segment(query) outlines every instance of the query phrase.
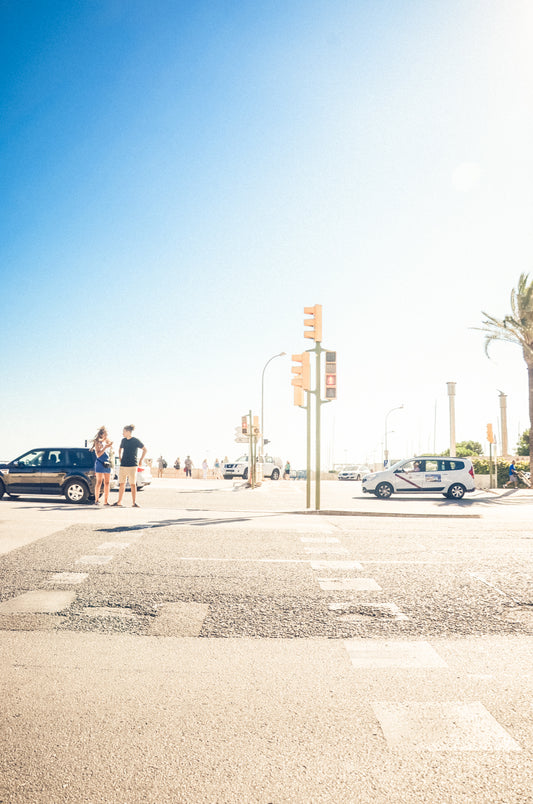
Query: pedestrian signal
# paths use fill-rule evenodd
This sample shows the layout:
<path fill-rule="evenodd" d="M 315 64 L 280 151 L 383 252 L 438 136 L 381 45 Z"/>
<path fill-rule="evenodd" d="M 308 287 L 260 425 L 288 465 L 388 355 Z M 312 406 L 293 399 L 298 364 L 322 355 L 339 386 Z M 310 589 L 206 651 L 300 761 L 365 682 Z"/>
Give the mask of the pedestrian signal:
<path fill-rule="evenodd" d="M 243 435 L 247 435 L 249 434 L 248 429 L 248 416 L 243 416 L 242 419 L 241 431 Z"/>
<path fill-rule="evenodd" d="M 495 437 L 493 431 L 493 427 L 492 423 L 488 423 L 487 426 L 487 439 L 490 444 L 494 444 L 495 442 Z"/>
<path fill-rule="evenodd" d="M 336 352 L 330 351 L 326 351 L 325 378 L 325 393 L 326 399 L 337 399 L 337 375 Z"/>
<path fill-rule="evenodd" d="M 318 304 L 312 307 L 304 307 L 304 313 L 307 315 L 312 315 L 313 317 L 308 319 L 304 319 L 304 326 L 312 328 L 304 331 L 304 337 L 312 339 L 318 342 L 322 342 L 322 305 Z"/>

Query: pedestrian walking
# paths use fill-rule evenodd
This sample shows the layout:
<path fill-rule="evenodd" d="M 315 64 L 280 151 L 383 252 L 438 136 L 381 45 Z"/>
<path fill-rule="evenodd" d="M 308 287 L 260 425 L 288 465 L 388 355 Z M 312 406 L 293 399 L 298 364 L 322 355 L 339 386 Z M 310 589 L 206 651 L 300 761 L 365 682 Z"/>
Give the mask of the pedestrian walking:
<path fill-rule="evenodd" d="M 504 484 L 504 488 L 508 488 L 509 484 L 513 483 L 515 490 L 518 486 L 519 478 L 518 473 L 515 466 L 515 460 L 514 457 L 509 467 L 509 478 L 508 483 Z"/>
<path fill-rule="evenodd" d="M 209 469 L 207 459 L 205 458 L 202 463 L 202 467 L 203 479 L 206 480 L 208 476 L 208 471 Z"/>
<path fill-rule="evenodd" d="M 129 480 L 132 497 L 132 501 L 133 507 L 141 507 L 136 503 L 137 487 L 137 467 L 142 465 L 147 449 L 143 443 L 137 438 L 133 436 L 134 425 L 126 425 L 123 430 L 123 437 L 120 445 L 119 454 L 120 465 L 119 472 L 119 495 L 115 506 L 122 507 L 122 500 L 124 495 L 126 483 Z M 139 461 L 138 454 L 139 449 L 143 450 Z"/>
<path fill-rule="evenodd" d="M 218 479 L 222 479 L 222 476 L 223 477 L 221 464 L 217 456 L 214 463 L 215 478 Z"/>
<path fill-rule="evenodd" d="M 289 480 L 290 478 L 291 466 L 289 461 L 287 461 L 285 465 L 283 476 L 284 481 L 285 480 Z"/>
<path fill-rule="evenodd" d="M 166 462 L 164 458 L 160 455 L 157 461 L 158 470 L 157 471 L 157 476 L 161 478 L 163 477 L 164 468 L 166 467 Z"/>
<path fill-rule="evenodd" d="M 104 487 L 104 505 L 109 505 L 109 496 L 111 472 L 112 465 L 111 460 L 111 449 L 113 442 L 109 439 L 106 427 L 101 426 L 92 442 L 92 449 L 95 453 L 95 466 L 94 468 L 96 477 L 95 494 L 95 505 L 99 504 L 100 491 L 103 483 Z"/>
<path fill-rule="evenodd" d="M 190 478 L 192 477 L 192 473 L 193 463 L 189 455 L 188 455 L 184 463 L 185 472 L 185 476 Z"/>
<path fill-rule="evenodd" d="M 181 466 L 179 457 L 177 457 L 175 462 L 174 465 L 175 470 L 178 472 L 180 471 Z"/>

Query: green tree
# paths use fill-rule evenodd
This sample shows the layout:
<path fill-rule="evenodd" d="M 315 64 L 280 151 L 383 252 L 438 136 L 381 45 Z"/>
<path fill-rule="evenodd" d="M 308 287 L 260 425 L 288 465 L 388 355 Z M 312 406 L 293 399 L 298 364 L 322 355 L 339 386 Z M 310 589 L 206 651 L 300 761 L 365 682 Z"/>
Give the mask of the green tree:
<path fill-rule="evenodd" d="M 525 456 L 529 455 L 529 448 L 530 428 L 527 428 L 522 434 L 517 444 L 517 454 L 520 456 Z"/>
<path fill-rule="evenodd" d="M 456 443 L 456 457 L 465 457 L 478 456 L 483 454 L 483 448 L 480 443 L 472 440 L 469 440 Z M 449 455 L 449 449 L 440 454 L 444 457 Z"/>
<path fill-rule="evenodd" d="M 530 421 L 528 454 L 530 459 L 530 466 L 533 466 L 533 402 L 533 281 L 529 283 L 529 276 L 521 273 L 516 289 L 511 290 L 511 315 L 506 315 L 502 320 L 482 312 L 485 317 L 482 327 L 475 328 L 485 332 L 485 353 L 489 356 L 488 349 L 491 343 L 496 340 L 501 340 L 513 343 L 521 348 L 528 372 L 529 414 Z"/>

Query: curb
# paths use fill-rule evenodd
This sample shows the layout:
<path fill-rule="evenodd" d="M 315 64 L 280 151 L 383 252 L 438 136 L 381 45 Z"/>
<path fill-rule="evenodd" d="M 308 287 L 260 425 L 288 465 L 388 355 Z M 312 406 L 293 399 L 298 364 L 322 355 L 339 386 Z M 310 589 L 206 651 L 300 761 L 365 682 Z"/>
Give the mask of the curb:
<path fill-rule="evenodd" d="M 428 518 L 465 519 L 482 519 L 482 514 L 468 514 L 412 513 L 390 512 L 370 512 L 324 509 L 326 510 L 303 510 L 287 512 L 284 513 L 307 515 L 344 516 L 372 517 L 407 518 Z"/>

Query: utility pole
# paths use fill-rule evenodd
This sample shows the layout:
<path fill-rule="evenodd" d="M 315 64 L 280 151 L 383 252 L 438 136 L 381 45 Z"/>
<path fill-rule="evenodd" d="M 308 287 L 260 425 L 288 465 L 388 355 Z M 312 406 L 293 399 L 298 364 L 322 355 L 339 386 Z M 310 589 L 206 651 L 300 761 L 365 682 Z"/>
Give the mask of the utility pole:
<path fill-rule="evenodd" d="M 455 419 L 455 394 L 456 382 L 448 382 L 447 384 L 449 400 L 450 428 L 450 457 L 456 457 L 456 442 Z"/>
<path fill-rule="evenodd" d="M 507 412 L 507 396 L 503 391 L 499 391 L 500 409 L 501 435 L 501 456 L 507 459 L 509 457 L 508 448 Z"/>

